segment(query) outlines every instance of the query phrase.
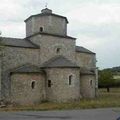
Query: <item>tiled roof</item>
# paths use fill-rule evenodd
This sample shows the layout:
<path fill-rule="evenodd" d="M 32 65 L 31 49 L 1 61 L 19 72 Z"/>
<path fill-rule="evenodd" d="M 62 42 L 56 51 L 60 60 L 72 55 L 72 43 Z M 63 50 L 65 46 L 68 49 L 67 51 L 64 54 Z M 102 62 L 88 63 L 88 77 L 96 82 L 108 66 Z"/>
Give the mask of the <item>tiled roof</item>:
<path fill-rule="evenodd" d="M 76 40 L 76 38 L 70 36 L 64 35 L 55 34 L 43 32 L 36 32 L 38 33 L 34 33 L 34 34 L 27 37 L 28 38 L 41 34 L 39 35 L 46 35 L 58 37 L 62 38 L 66 38 L 74 40 Z"/>
<path fill-rule="evenodd" d="M 22 66 L 21 66 L 10 71 L 10 72 L 15 73 L 31 73 L 44 72 L 38 67 L 33 65 L 27 64 Z"/>
<path fill-rule="evenodd" d="M 40 66 L 43 68 L 58 68 L 56 67 L 61 68 L 79 68 L 79 66 L 76 66 L 78 65 L 72 62 L 66 58 L 62 56 L 57 56 L 53 58 L 42 64 L 44 65 Z"/>
<path fill-rule="evenodd" d="M 30 40 L 26 39 L 12 38 L 5 37 L 1 37 L 0 40 L 0 44 L 7 46 L 19 47 L 30 48 L 39 48 L 39 46 L 31 42 Z"/>
<path fill-rule="evenodd" d="M 95 53 L 81 46 L 76 46 L 76 52 L 86 53 L 91 54 L 95 54 Z"/>
<path fill-rule="evenodd" d="M 29 19 L 33 17 L 46 16 L 53 16 L 63 18 L 65 19 L 67 23 L 69 23 L 67 18 L 63 16 L 52 13 L 39 13 L 41 14 L 32 15 L 25 20 L 25 22 L 29 20 Z"/>

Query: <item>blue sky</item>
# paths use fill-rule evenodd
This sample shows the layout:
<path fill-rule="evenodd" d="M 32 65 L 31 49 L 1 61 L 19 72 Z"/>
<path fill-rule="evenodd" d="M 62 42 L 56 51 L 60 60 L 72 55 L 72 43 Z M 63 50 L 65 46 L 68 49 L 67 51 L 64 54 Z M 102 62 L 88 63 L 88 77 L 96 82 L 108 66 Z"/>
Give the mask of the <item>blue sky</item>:
<path fill-rule="evenodd" d="M 33 14 L 41 13 L 41 9 L 45 8 L 45 4 L 48 3 L 48 8 L 52 9 L 54 13 L 62 15 L 67 17 L 69 21 L 68 28 L 68 35 L 70 35 L 77 38 L 76 44 L 82 46 L 86 47 L 91 50 L 95 52 L 96 52 L 98 63 L 97 61 L 97 66 L 102 69 L 103 68 L 113 67 L 116 66 L 120 66 L 120 13 L 120 0 L 58 0 L 23 0 L 1 0 L 0 7 L 0 17 L 1 15 L 0 24 L 0 29 L 2 32 L 2 36 L 11 37 L 24 38 L 25 36 L 25 25 L 24 20 L 28 17 Z"/>

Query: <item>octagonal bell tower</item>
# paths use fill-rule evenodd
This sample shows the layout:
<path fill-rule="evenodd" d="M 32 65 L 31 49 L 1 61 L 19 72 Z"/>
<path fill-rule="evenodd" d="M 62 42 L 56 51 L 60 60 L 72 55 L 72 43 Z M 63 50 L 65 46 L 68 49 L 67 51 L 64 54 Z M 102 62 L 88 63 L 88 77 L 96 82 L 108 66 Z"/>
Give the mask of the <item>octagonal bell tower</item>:
<path fill-rule="evenodd" d="M 26 26 L 26 37 L 28 37 L 37 33 L 41 32 L 51 34 L 66 36 L 67 34 L 67 27 L 68 21 L 66 17 L 62 16 L 52 13 L 52 10 L 51 10 L 47 8 L 43 9 L 42 9 L 40 14 L 30 16 L 30 17 L 25 20 Z"/>

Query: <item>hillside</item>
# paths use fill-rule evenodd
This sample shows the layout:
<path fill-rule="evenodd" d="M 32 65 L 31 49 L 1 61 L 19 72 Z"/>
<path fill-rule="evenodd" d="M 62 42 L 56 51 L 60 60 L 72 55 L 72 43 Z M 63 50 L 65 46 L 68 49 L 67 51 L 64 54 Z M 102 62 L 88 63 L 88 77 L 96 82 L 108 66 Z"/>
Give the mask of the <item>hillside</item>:
<path fill-rule="evenodd" d="M 115 67 L 111 68 L 111 71 L 114 72 L 120 72 L 120 65 L 119 67 Z"/>
<path fill-rule="evenodd" d="M 117 73 L 115 72 L 120 72 L 120 66 L 111 68 L 102 69 L 105 70 L 110 70 L 112 72 Z"/>

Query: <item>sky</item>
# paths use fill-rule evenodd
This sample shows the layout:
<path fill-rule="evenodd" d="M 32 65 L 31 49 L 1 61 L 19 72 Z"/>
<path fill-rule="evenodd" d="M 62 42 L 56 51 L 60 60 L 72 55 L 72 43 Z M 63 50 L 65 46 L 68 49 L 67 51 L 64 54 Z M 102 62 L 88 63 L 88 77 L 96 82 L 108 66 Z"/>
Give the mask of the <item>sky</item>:
<path fill-rule="evenodd" d="M 45 8 L 46 3 L 48 4 L 48 8 L 53 10 L 53 13 L 68 17 L 69 22 L 68 27 L 68 36 L 72 36 L 77 38 L 76 42 L 76 46 L 77 45 L 83 46 L 96 53 L 97 59 L 97 66 L 101 69 L 105 68 L 109 68 L 117 66 L 120 66 L 120 0 L 58 0 L 6 0 L 0 0 L 0 30 L 3 34 L 0 36 L 9 37 L 24 38 L 25 36 L 25 25 L 24 20 L 30 16 L 30 15 L 37 14 L 41 12 L 42 11 L 40 10 Z"/>

